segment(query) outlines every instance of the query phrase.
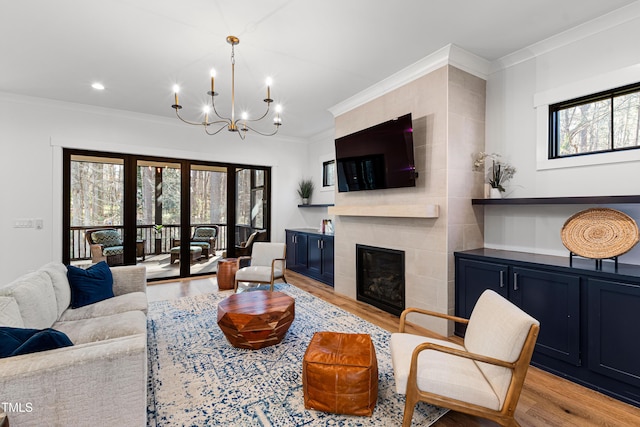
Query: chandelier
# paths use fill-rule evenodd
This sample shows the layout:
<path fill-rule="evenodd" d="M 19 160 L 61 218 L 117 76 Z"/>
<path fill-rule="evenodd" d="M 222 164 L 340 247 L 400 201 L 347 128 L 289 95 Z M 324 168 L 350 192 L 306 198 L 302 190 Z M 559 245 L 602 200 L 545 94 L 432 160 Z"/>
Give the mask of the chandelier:
<path fill-rule="evenodd" d="M 251 131 L 264 136 L 271 136 L 275 135 L 282 124 L 280 115 L 281 111 L 281 106 L 276 104 L 273 122 L 274 129 L 272 133 L 258 131 L 248 124 L 263 120 L 269 113 L 272 101 L 270 89 L 271 83 L 271 79 L 267 79 L 267 92 L 266 97 L 263 101 L 267 104 L 265 112 L 260 117 L 253 119 L 248 118 L 248 113 L 244 112 L 241 114 L 240 119 L 236 118 L 235 105 L 235 55 L 234 48 L 239 42 L 239 38 L 230 35 L 226 39 L 231 46 L 231 117 L 225 117 L 219 114 L 216 108 L 215 102 L 215 98 L 218 94 L 214 89 L 215 70 L 211 69 L 211 90 L 206 93 L 210 96 L 210 104 L 206 105 L 203 110 L 204 114 L 204 121 L 200 122 L 186 120 L 181 116 L 179 110 L 183 108 L 178 101 L 178 95 L 179 89 L 178 85 L 173 86 L 175 103 L 171 106 L 176 112 L 177 117 L 182 121 L 190 125 L 203 126 L 206 133 L 210 135 L 216 135 L 225 128 L 231 132 L 237 132 L 240 138 L 244 140 L 248 131 Z M 209 120 L 212 111 L 216 118 L 212 121 Z M 210 127 L 217 128 L 211 131 Z"/>

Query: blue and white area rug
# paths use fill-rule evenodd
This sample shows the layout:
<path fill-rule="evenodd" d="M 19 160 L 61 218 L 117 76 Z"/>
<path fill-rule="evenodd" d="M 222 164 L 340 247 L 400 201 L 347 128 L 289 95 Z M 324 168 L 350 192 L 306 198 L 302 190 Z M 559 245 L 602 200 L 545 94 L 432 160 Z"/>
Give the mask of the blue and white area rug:
<path fill-rule="evenodd" d="M 229 291 L 150 303 L 148 318 L 149 382 L 148 399 L 148 426 L 279 426 L 401 426 L 404 407 L 404 396 L 395 393 L 389 346 L 390 333 L 368 322 L 291 285 L 279 284 L 275 288 L 292 296 L 296 300 L 295 319 L 283 341 L 279 344 L 258 350 L 237 349 L 228 342 L 217 325 L 217 303 L 234 292 Z M 376 350 L 379 373 L 378 401 L 372 417 L 346 416 L 304 409 L 302 379 L 302 359 L 314 332 L 327 331 L 370 334 Z M 438 420 L 448 410 L 421 403 L 416 406 L 413 425 L 428 426 Z"/>

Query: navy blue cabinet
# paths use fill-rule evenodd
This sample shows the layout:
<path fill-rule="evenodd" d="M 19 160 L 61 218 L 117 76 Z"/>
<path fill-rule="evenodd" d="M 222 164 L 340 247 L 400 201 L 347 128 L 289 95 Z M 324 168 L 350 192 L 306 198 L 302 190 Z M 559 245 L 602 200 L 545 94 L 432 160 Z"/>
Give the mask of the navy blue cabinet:
<path fill-rule="evenodd" d="M 505 297 L 541 322 L 540 333 L 532 359 L 533 365 L 636 406 L 640 406 L 640 341 L 636 339 L 635 325 L 640 317 L 640 266 L 620 264 L 617 269 L 612 262 L 604 262 L 602 269 L 596 269 L 594 260 L 574 259 L 571 266 L 568 257 L 558 257 L 508 251 L 479 249 L 455 253 L 456 274 L 455 281 L 455 315 L 468 318 L 480 294 L 486 289 L 492 289 Z M 456 334 L 464 336 L 464 328 L 456 324 Z"/>
<path fill-rule="evenodd" d="M 308 261 L 307 242 L 307 234 L 298 232 L 291 230 L 286 230 L 286 258 L 287 268 L 297 272 L 300 269 L 306 269 Z"/>
<path fill-rule="evenodd" d="M 332 286 L 334 282 L 334 239 L 332 235 L 307 230 L 293 229 L 291 230 L 286 230 L 287 246 L 287 268 Z"/>
<path fill-rule="evenodd" d="M 534 363 L 538 354 L 543 354 L 580 366 L 579 336 L 580 326 L 579 308 L 580 304 L 580 281 L 578 276 L 542 271 L 530 268 L 514 267 L 504 263 L 472 260 L 458 257 L 456 267 L 456 315 L 467 318 L 469 317 L 478 298 L 487 289 L 492 289 L 506 298 L 540 321 L 541 327 L 533 358 Z M 456 325 L 456 334 L 464 335 L 464 325 Z"/>

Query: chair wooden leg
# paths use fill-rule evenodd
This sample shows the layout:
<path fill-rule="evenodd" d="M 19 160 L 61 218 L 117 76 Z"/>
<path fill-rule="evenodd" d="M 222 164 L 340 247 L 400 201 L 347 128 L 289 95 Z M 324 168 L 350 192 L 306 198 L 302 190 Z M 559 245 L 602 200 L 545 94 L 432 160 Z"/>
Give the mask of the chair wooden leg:
<path fill-rule="evenodd" d="M 236 293 L 238 288 L 238 280 L 234 280 L 234 293 Z"/>
<path fill-rule="evenodd" d="M 405 427 L 410 427 L 411 425 L 415 406 L 417 402 L 415 400 L 411 400 L 408 395 L 407 397 L 404 410 L 403 421 L 402 426 Z"/>

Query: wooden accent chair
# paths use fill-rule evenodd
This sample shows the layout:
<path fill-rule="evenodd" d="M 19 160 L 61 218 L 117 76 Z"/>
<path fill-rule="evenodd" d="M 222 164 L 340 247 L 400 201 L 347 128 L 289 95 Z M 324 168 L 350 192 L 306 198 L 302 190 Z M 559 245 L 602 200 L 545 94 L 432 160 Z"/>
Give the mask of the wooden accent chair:
<path fill-rule="evenodd" d="M 498 294 L 488 289 L 479 298 L 469 320 L 457 317 L 409 307 L 401 315 L 399 332 L 392 334 L 390 344 L 397 393 L 406 394 L 403 425 L 407 427 L 411 425 L 415 404 L 419 401 L 492 420 L 503 426 L 519 426 L 514 415 L 539 331 L 539 322 Z M 424 314 L 467 324 L 467 328 L 463 346 L 446 341 L 404 333 L 406 317 L 411 312 Z"/>
<path fill-rule="evenodd" d="M 253 247 L 251 256 L 242 256 L 237 258 L 237 270 L 235 275 L 234 290 L 237 291 L 239 282 L 245 282 L 261 284 L 270 283 L 270 291 L 273 291 L 275 280 L 281 279 L 286 283 L 285 273 L 286 263 L 286 246 L 284 243 L 262 242 L 253 243 Z M 245 267 L 240 267 L 246 260 L 250 260 L 249 266 Z"/>
<path fill-rule="evenodd" d="M 99 229 L 89 229 L 85 231 L 85 237 L 90 247 L 92 262 L 95 263 L 105 260 L 110 266 L 123 264 L 123 259 L 124 247 L 119 231 L 113 228 L 103 228 Z"/>

